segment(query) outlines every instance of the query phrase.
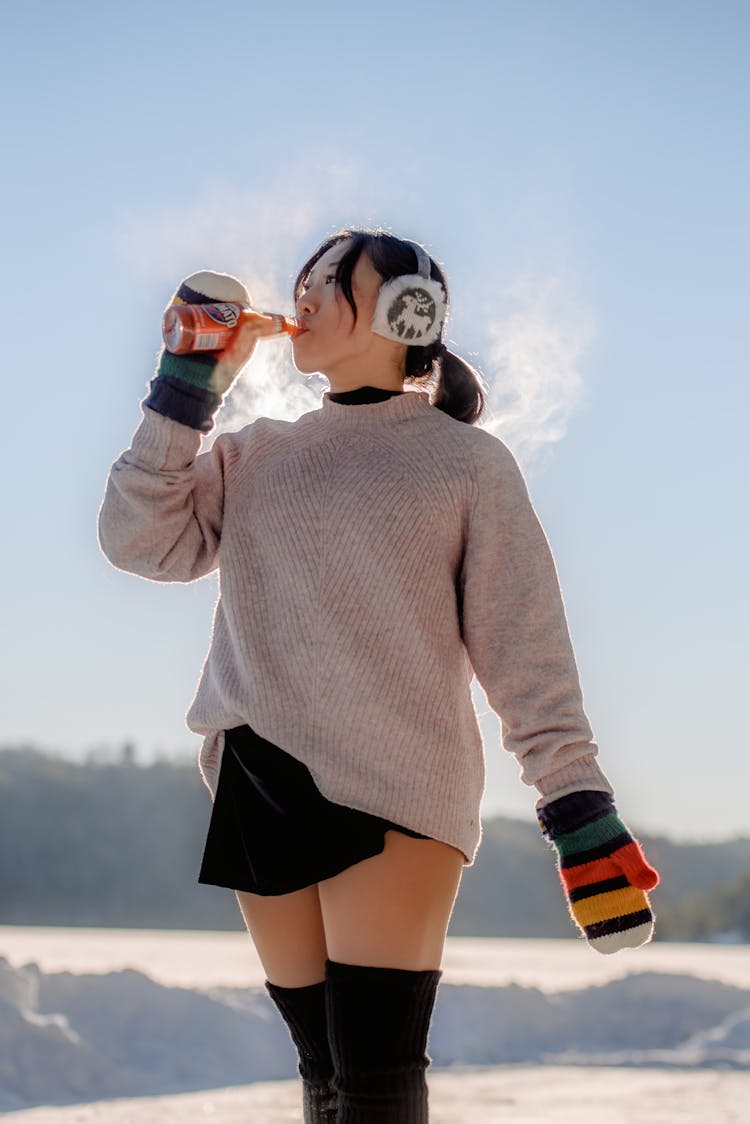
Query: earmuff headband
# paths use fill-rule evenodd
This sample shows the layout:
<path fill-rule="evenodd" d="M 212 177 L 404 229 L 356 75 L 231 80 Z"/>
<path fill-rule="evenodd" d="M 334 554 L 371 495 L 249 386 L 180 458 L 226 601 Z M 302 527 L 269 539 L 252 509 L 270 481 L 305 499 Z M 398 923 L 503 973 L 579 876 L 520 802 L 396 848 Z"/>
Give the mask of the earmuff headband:
<path fill-rule="evenodd" d="M 416 253 L 418 273 L 397 276 L 381 286 L 370 330 L 386 338 L 409 345 L 426 346 L 440 339 L 446 312 L 446 294 L 441 284 L 430 277 L 431 265 L 429 256 L 420 244 L 406 241 Z"/>
<path fill-rule="evenodd" d="M 430 259 L 422 246 L 417 243 L 410 241 L 406 243 L 411 246 L 415 252 L 417 259 L 417 269 L 419 276 L 425 279 L 429 279 L 431 270 Z"/>

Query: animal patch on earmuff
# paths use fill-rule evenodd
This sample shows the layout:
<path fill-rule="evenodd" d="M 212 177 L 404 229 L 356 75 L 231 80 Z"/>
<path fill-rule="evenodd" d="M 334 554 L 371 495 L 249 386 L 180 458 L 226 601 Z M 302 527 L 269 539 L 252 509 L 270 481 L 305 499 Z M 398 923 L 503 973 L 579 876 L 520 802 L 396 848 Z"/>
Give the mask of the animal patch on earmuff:
<path fill-rule="evenodd" d="M 413 345 L 426 346 L 439 339 L 446 313 L 446 296 L 442 285 L 430 278 L 430 259 L 422 247 L 410 242 L 416 253 L 419 272 L 394 278 L 382 285 L 378 297 L 371 329 L 375 333 L 392 340 Z"/>

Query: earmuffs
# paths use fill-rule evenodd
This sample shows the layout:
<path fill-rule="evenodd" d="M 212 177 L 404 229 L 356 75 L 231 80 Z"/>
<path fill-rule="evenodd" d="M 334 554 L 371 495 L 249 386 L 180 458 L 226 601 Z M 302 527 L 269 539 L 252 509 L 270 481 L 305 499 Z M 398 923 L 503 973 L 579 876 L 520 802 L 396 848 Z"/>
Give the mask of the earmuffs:
<path fill-rule="evenodd" d="M 409 345 L 426 346 L 437 341 L 440 337 L 446 314 L 446 294 L 442 284 L 430 278 L 430 258 L 421 245 L 408 241 L 408 245 L 414 249 L 417 259 L 417 273 L 398 276 L 384 283 L 380 289 L 371 327 L 373 332 L 391 340 Z"/>

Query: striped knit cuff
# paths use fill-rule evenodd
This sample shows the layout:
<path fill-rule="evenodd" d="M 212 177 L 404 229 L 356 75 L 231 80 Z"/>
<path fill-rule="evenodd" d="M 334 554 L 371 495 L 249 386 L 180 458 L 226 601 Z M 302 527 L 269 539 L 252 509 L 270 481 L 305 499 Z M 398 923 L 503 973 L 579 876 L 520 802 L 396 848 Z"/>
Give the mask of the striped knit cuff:
<path fill-rule="evenodd" d="M 537 811 L 540 825 L 544 834 L 551 840 L 568 833 L 576 831 L 616 811 L 612 797 L 607 793 L 586 790 L 572 793 L 541 807 Z"/>
<path fill-rule="evenodd" d="M 215 414 L 221 404 L 221 396 L 172 375 L 161 374 L 151 380 L 149 393 L 143 404 L 155 412 L 204 433 L 209 432 L 213 427 Z"/>
<path fill-rule="evenodd" d="M 173 378 L 201 389 L 207 389 L 217 364 L 217 352 L 196 352 L 179 355 L 172 354 L 165 349 L 161 355 L 157 370 L 159 376 Z"/>

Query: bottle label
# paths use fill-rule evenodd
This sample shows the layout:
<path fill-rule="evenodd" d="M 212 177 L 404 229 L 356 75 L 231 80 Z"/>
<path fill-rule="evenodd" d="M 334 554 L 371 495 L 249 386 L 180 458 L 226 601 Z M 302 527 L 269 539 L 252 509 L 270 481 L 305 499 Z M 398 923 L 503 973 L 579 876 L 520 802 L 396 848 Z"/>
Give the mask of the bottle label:
<path fill-rule="evenodd" d="M 213 303 L 201 306 L 202 310 L 210 319 L 231 329 L 235 328 L 238 322 L 240 309 L 237 305 L 229 303 Z"/>

